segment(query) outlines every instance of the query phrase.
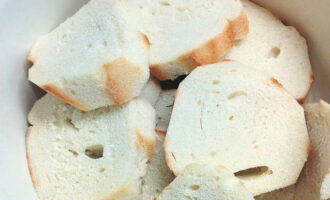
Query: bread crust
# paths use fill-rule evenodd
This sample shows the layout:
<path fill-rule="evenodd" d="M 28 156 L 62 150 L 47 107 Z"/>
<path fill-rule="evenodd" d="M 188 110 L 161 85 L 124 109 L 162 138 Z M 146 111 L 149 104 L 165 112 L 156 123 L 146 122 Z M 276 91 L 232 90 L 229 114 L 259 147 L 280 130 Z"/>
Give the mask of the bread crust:
<path fill-rule="evenodd" d="M 219 62 L 232 62 L 234 60 L 228 59 L 224 59 Z"/>
<path fill-rule="evenodd" d="M 169 156 L 170 156 L 170 153 L 173 157 L 172 153 L 168 152 L 168 144 L 167 139 L 165 139 L 163 145 L 165 153 L 165 160 L 169 168 L 173 173 L 176 176 L 178 176 L 178 172 L 175 169 L 173 165 L 172 160 Z"/>
<path fill-rule="evenodd" d="M 64 102 L 69 104 L 81 110 L 85 111 L 89 110 L 89 108 L 83 104 L 71 98 L 66 95 L 54 85 L 50 84 L 45 84 L 47 85 L 42 85 L 41 88 L 46 91 L 50 93 L 56 97 Z"/>
<path fill-rule="evenodd" d="M 36 189 L 37 188 L 39 183 L 37 182 L 36 178 L 33 173 L 32 167 L 32 163 L 30 158 L 29 155 L 29 144 L 28 146 L 29 137 L 31 134 L 32 130 L 33 126 L 29 127 L 26 133 L 25 137 L 25 141 L 26 157 L 27 163 L 29 172 L 31 179 L 34 189 Z"/>
<path fill-rule="evenodd" d="M 276 79 L 274 78 L 270 78 L 270 80 L 271 84 L 278 88 L 284 89 L 282 84 Z"/>
<path fill-rule="evenodd" d="M 131 62 L 124 57 L 120 57 L 115 60 L 109 63 L 103 65 L 103 69 L 105 73 L 106 78 L 105 85 L 106 91 L 109 96 L 113 100 L 115 104 L 121 104 L 125 103 L 131 99 L 134 95 L 134 84 L 136 84 L 136 80 L 140 79 L 144 76 L 141 68 L 135 64 Z"/>
<path fill-rule="evenodd" d="M 142 33 L 140 33 L 141 38 L 144 45 L 148 48 L 150 47 L 150 42 L 147 36 L 148 35 L 146 35 Z"/>
<path fill-rule="evenodd" d="M 224 30 L 219 34 L 213 38 L 198 47 L 183 55 L 178 57 L 176 61 L 184 68 L 189 72 L 190 72 L 198 66 L 217 62 L 219 58 L 225 54 L 233 46 L 234 40 L 234 36 L 233 32 L 232 23 L 228 23 Z M 160 80 L 173 79 L 172 75 L 167 72 L 169 63 L 160 64 L 156 63 L 152 63 L 150 66 L 150 70 L 152 74 Z"/>
<path fill-rule="evenodd" d="M 115 200 L 120 199 L 120 198 L 125 196 L 126 194 L 133 193 L 133 192 L 130 188 L 126 186 L 127 187 L 122 186 L 124 187 L 119 188 L 115 191 L 108 195 L 102 198 L 101 200 Z"/>
<path fill-rule="evenodd" d="M 243 12 L 241 12 L 241 13 L 238 17 L 233 20 L 230 21 L 232 25 L 234 37 L 235 40 L 238 40 L 244 38 L 248 34 L 249 30 L 249 21 L 247 15 Z"/>
<path fill-rule="evenodd" d="M 233 45 L 234 38 L 232 25 L 229 23 L 226 27 L 224 31 L 212 39 L 207 42 L 181 58 L 185 60 L 185 57 L 190 57 L 194 59 L 195 61 L 201 65 L 213 63 L 217 61 L 219 57 L 220 57 L 226 53 Z M 196 66 L 191 66 L 194 68 L 190 68 L 190 66 L 187 66 L 188 70 L 192 71 Z"/>
<path fill-rule="evenodd" d="M 160 80 L 165 80 L 170 79 L 166 72 L 163 72 L 161 69 L 161 65 L 159 64 L 150 64 L 149 66 L 151 74 L 155 77 Z M 197 63 L 196 64 L 197 66 Z"/>
<path fill-rule="evenodd" d="M 166 135 L 166 131 L 161 130 L 157 129 L 155 130 L 157 135 L 161 136 L 165 136 Z"/>
<path fill-rule="evenodd" d="M 304 95 L 303 96 L 303 97 L 297 99 L 298 103 L 303 104 L 305 101 L 306 97 L 308 94 L 315 79 L 313 72 L 311 72 L 309 79 L 309 83 L 306 91 Z"/>
<path fill-rule="evenodd" d="M 137 129 L 136 129 L 135 133 L 136 139 L 135 143 L 137 151 L 138 150 L 142 148 L 146 151 L 148 157 L 151 157 L 153 155 L 155 148 L 154 149 L 155 143 L 156 142 L 152 139 L 147 138 L 142 136 L 147 134 L 143 134 L 141 130 Z"/>

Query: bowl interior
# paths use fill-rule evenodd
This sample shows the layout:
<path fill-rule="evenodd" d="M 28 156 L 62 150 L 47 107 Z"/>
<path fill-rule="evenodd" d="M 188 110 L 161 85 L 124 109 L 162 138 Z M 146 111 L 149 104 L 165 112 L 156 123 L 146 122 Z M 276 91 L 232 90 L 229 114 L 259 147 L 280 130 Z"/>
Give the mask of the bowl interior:
<path fill-rule="evenodd" d="M 57 25 L 80 8 L 88 0 L 21 0 L 17 1 L 9 0 L 0 0 L 0 52 L 0 95 L 1 93 L 0 125 L 0 199 L 13 200 L 28 200 L 37 199 L 31 183 L 26 162 L 25 153 L 25 141 L 24 137 L 27 127 L 26 116 L 32 104 L 41 93 L 39 89 L 27 81 L 27 71 L 30 65 L 26 60 L 27 54 L 29 50 L 38 37 L 48 32 Z M 309 47 L 309 51 L 315 77 L 315 81 L 309 96 L 307 102 L 317 101 L 321 98 L 330 102 L 330 93 L 327 88 L 330 84 L 330 56 L 327 55 L 330 50 L 330 24 L 327 19 L 330 17 L 330 1 L 289 0 L 285 1 L 254 0 L 259 4 L 271 10 L 287 24 L 296 26 L 302 35 L 306 37 Z"/>

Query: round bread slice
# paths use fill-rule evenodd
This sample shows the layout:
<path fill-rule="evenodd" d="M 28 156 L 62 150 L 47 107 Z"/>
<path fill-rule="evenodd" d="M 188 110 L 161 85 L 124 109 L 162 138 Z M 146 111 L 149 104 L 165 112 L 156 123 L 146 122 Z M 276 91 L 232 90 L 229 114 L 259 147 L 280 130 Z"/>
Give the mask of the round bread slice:
<path fill-rule="evenodd" d="M 145 36 L 138 31 L 138 27 L 135 20 L 136 16 L 127 10 L 127 6 L 125 1 L 112 0 L 92 0 L 74 15 L 51 32 L 40 39 L 33 48 L 29 56 L 33 64 L 29 71 L 29 80 L 48 92 L 65 102 L 72 105 L 77 108 L 85 111 L 94 109 L 108 105 L 118 104 L 122 104 L 139 95 L 147 82 L 149 77 L 148 54 L 149 43 L 147 44 Z"/>
<path fill-rule="evenodd" d="M 308 48 L 305 40 L 294 27 L 285 25 L 269 11 L 255 4 L 251 1 L 246 0 L 242 0 L 242 4 L 250 22 L 249 27 L 249 34 L 245 39 L 238 42 L 226 55 L 224 59 L 236 60 L 254 67 L 267 73 L 278 80 L 288 91 L 295 98 L 301 103 L 303 103 L 313 81 L 313 75 L 308 54 Z"/>
<path fill-rule="evenodd" d="M 154 107 L 159 97 L 162 90 L 160 84 L 158 80 L 151 76 L 149 79 L 149 80 L 144 88 L 141 93 L 140 97 L 144 98 L 145 99 Z"/>
<path fill-rule="evenodd" d="M 160 95 L 158 100 L 155 106 L 156 113 L 157 117 L 156 124 L 156 132 L 159 134 L 165 135 L 167 130 L 171 115 L 174 103 L 175 96 L 176 92 L 176 89 L 172 89 L 170 90 L 163 90 Z"/>
<path fill-rule="evenodd" d="M 197 68 L 181 83 L 177 91 L 175 102 L 165 142 L 165 147 L 167 162 L 175 174 L 179 174 L 185 166 L 194 163 L 214 165 L 222 165 L 235 173 L 245 184 L 248 189 L 255 195 L 268 192 L 294 184 L 307 158 L 309 150 L 309 142 L 303 109 L 298 103 L 275 79 L 241 63 L 229 61 Z"/>
<path fill-rule="evenodd" d="M 26 146 L 27 158 L 31 176 L 38 195 L 41 200 L 70 200 L 74 199 L 85 200 L 99 200 L 110 199 L 123 200 L 133 199 L 140 194 L 141 178 L 145 173 L 147 159 L 153 154 L 155 139 L 155 112 L 149 103 L 144 100 L 136 99 L 124 105 L 101 108 L 88 112 L 82 112 L 48 94 L 35 103 L 29 115 L 29 121 L 33 126 L 29 128 L 26 138 Z"/>
<path fill-rule="evenodd" d="M 326 200 L 330 199 L 330 105 L 322 100 L 318 103 L 309 104 L 305 106 L 305 111 L 308 129 L 312 145 L 311 153 L 298 181 L 296 187 L 296 193 L 295 200 Z"/>
<path fill-rule="evenodd" d="M 131 5 L 142 15 L 143 23 L 142 27 L 143 31 L 147 36 L 150 42 L 150 69 L 153 75 L 161 80 L 170 79 L 175 79 L 177 76 L 186 74 L 192 71 L 197 66 L 204 64 L 214 63 L 232 47 L 234 40 L 244 37 L 248 31 L 248 23 L 246 15 L 243 12 L 240 0 L 202 0 L 143 0 L 141 1 L 130 1 Z"/>
<path fill-rule="evenodd" d="M 147 167 L 145 176 L 142 179 L 142 195 L 140 199 L 145 200 L 149 200 L 153 199 L 159 195 L 163 189 L 171 183 L 175 177 L 171 170 L 168 167 L 165 160 L 165 154 L 163 146 L 163 142 L 166 136 L 159 134 L 156 137 L 156 141 L 155 152 L 154 154 L 149 161 Z"/>
<path fill-rule="evenodd" d="M 232 172 L 223 167 L 213 167 L 205 165 L 198 165 L 194 164 L 186 167 L 174 181 L 167 187 L 166 187 L 157 200 L 176 200 L 174 199 L 183 200 L 249 200 L 254 200 L 253 195 L 248 191 L 240 180 L 236 178 Z"/>

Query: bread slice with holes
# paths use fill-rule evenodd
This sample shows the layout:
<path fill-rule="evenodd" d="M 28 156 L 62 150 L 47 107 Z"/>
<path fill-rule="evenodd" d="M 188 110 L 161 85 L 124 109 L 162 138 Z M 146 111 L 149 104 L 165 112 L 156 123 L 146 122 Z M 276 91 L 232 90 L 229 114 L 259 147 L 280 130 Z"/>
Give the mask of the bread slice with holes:
<path fill-rule="evenodd" d="M 302 104 L 310 88 L 313 81 L 313 75 L 308 54 L 308 48 L 305 40 L 294 27 L 285 25 L 269 11 L 255 4 L 251 1 L 246 0 L 242 0 L 243 7 L 248 17 L 250 23 L 248 36 L 243 40 L 239 41 L 224 58 L 240 61 L 258 69 L 262 70 L 278 80 L 288 91 L 293 96 Z"/>
<path fill-rule="evenodd" d="M 291 185 L 295 183 L 307 158 L 310 146 L 305 121 L 303 108 L 298 103 L 282 86 L 277 80 L 253 68 L 237 62 L 224 62 L 197 68 L 183 81 L 178 88 L 165 143 L 165 147 L 167 163 L 177 176 L 189 164 L 196 163 L 214 165 L 222 165 L 234 172 L 244 182 L 246 186 L 254 195 L 258 195 Z"/>
<path fill-rule="evenodd" d="M 163 147 L 163 143 L 165 136 L 160 134 L 159 133 L 156 137 L 156 143 L 155 152 L 148 163 L 147 169 L 146 170 L 146 174 L 142 179 L 142 195 L 141 199 L 144 200 L 149 200 L 153 199 L 159 195 L 163 189 L 171 183 L 175 177 L 171 170 L 168 167 L 165 160 L 165 155 Z"/>
<path fill-rule="evenodd" d="M 156 131 L 158 134 L 165 135 L 167 130 L 171 115 L 175 97 L 176 91 L 176 89 L 172 89 L 170 90 L 163 90 L 160 95 L 158 100 L 155 106 L 157 118 L 156 123 Z"/>
<path fill-rule="evenodd" d="M 137 16 L 133 13 L 128 11 L 127 1 L 111 0 L 92 0 L 83 7 L 73 16 L 60 25 L 51 32 L 40 39 L 33 48 L 29 56 L 33 64 L 29 71 L 29 80 L 48 92 L 65 102 L 72 105 L 77 108 L 85 111 L 95 109 L 103 106 L 117 104 L 122 104 L 139 95 L 144 87 L 149 78 L 148 55 L 149 44 L 147 43 L 145 35 L 138 31 L 138 27 L 136 23 Z"/>
<path fill-rule="evenodd" d="M 309 133 L 310 138 L 312 143 L 312 149 L 310 155 L 302 173 L 298 181 L 296 188 L 295 200 L 326 200 L 330 199 L 330 105 L 322 100 L 318 103 L 309 104 L 305 106 L 305 111 Z"/>
<path fill-rule="evenodd" d="M 260 195 L 254 198 L 257 200 L 294 200 L 295 190 L 295 185 L 291 186 L 277 190 L 267 193 Z"/>
<path fill-rule="evenodd" d="M 235 177 L 233 173 L 223 167 L 213 167 L 205 165 L 198 165 L 196 164 L 187 166 L 173 182 L 167 187 L 165 189 L 157 199 L 158 200 L 172 200 L 176 199 L 185 200 L 192 200 L 190 199 L 199 200 L 254 200 L 253 195 L 249 192 L 241 181 Z"/>
<path fill-rule="evenodd" d="M 151 76 L 149 80 L 144 88 L 141 93 L 140 97 L 141 97 L 147 100 L 151 105 L 155 106 L 156 103 L 159 97 L 162 90 L 160 84 L 158 80 Z"/>
<path fill-rule="evenodd" d="M 142 16 L 143 21 L 142 30 L 147 35 L 150 42 L 150 67 L 152 74 L 160 80 L 171 79 L 175 79 L 177 76 L 186 74 L 190 72 L 196 67 L 203 64 L 214 63 L 232 47 L 234 40 L 244 37 L 248 31 L 248 22 L 246 16 L 243 11 L 240 0 L 202 0 L 192 0 L 188 1 L 184 0 L 144 0 L 140 1 L 130 1 L 132 7 L 139 11 Z"/>
<path fill-rule="evenodd" d="M 123 200 L 133 199 L 140 194 L 141 178 L 145 173 L 147 159 L 153 154 L 155 141 L 155 111 L 147 101 L 139 99 L 135 99 L 124 105 L 100 108 L 89 112 L 83 112 L 72 107 L 47 94 L 35 103 L 29 115 L 29 122 L 33 125 L 29 128 L 26 138 L 26 146 L 27 158 L 32 180 L 40 200 L 70 200 L 74 199 L 85 200 L 99 200 L 110 199 Z"/>

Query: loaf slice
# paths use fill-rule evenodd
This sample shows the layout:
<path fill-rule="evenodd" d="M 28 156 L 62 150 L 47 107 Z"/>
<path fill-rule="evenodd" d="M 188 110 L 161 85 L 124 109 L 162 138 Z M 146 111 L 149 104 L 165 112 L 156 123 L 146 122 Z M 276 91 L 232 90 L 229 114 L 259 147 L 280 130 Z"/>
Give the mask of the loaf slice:
<path fill-rule="evenodd" d="M 296 188 L 296 193 L 295 200 L 328 200 L 330 197 L 330 105 L 322 100 L 318 103 L 310 104 L 305 106 L 305 111 L 307 122 L 308 129 L 310 138 L 312 143 L 312 149 L 310 155 L 302 173 L 298 181 Z"/>
<path fill-rule="evenodd" d="M 165 135 L 168 127 L 172 111 L 175 97 L 176 91 L 176 89 L 171 89 L 173 90 L 163 90 L 160 95 L 158 100 L 155 106 L 157 118 L 156 123 L 156 132 L 159 134 Z"/>
<path fill-rule="evenodd" d="M 303 109 L 292 96 L 291 97 L 277 80 L 243 64 L 229 61 L 197 68 L 182 82 L 178 88 L 165 143 L 165 147 L 167 163 L 177 176 L 184 167 L 193 163 L 207 164 L 216 166 L 222 165 L 235 173 L 245 184 L 248 189 L 255 195 L 268 192 L 294 184 L 307 158 L 310 146 L 305 121 Z"/>
<path fill-rule="evenodd" d="M 199 65 L 203 64 L 214 63 L 230 49 L 233 44 L 233 40 L 244 37 L 248 31 L 248 20 L 243 12 L 240 0 L 201 0 L 142 0 L 140 1 L 131 1 L 131 5 L 137 9 L 142 16 L 143 21 L 142 30 L 147 35 L 150 42 L 150 69 L 153 75 L 161 80 L 170 79 L 175 79 L 177 76 L 186 74 L 190 72 Z"/>
<path fill-rule="evenodd" d="M 32 180 L 40 200 L 99 200 L 110 199 L 123 200 L 133 199 L 140 194 L 141 178 L 145 173 L 147 159 L 153 154 L 155 140 L 154 136 L 155 112 L 149 103 L 144 100 L 136 99 L 124 105 L 101 108 L 88 112 L 82 112 L 62 102 L 48 94 L 35 103 L 29 115 L 29 121 L 32 125 L 26 136 L 26 146 L 27 158 Z"/>
<path fill-rule="evenodd" d="M 156 103 L 159 97 L 162 90 L 160 84 L 158 80 L 151 76 L 149 80 L 146 85 L 142 91 L 140 96 L 143 98 L 145 98 L 151 105 L 155 106 Z"/>
<path fill-rule="evenodd" d="M 167 187 L 165 189 L 157 199 L 160 200 L 173 200 L 177 199 L 184 200 L 247 200 L 252 200 L 254 199 L 252 195 L 245 187 L 241 181 L 234 176 L 234 174 L 223 167 L 213 167 L 205 165 L 190 165 L 185 168 L 177 178 Z"/>
<path fill-rule="evenodd" d="M 305 40 L 297 31 L 294 27 L 285 25 L 269 11 L 247 0 L 242 0 L 242 2 L 250 23 L 248 36 L 243 40 L 239 41 L 223 59 L 230 59 L 239 61 L 261 70 L 267 73 L 278 80 L 288 91 L 293 96 L 302 104 L 310 88 L 313 81 L 313 75 L 309 58 L 307 45 Z"/>
<path fill-rule="evenodd" d="M 291 186 L 277 190 L 267 193 L 260 195 L 254 198 L 257 200 L 294 200 L 295 190 L 295 185 Z"/>
<path fill-rule="evenodd" d="M 136 16 L 131 12 L 127 12 L 126 6 L 127 1 L 111 0 L 91 0 L 88 4 L 83 7 L 73 16 L 56 28 L 51 32 L 40 39 L 33 48 L 28 58 L 34 63 L 29 72 L 29 80 L 48 92 L 65 102 L 72 105 L 77 108 L 85 111 L 98 108 L 103 106 L 115 104 L 122 104 L 139 95 L 149 78 L 148 57 L 148 45 L 144 35 L 138 31 L 138 27 L 135 20 Z"/>
<path fill-rule="evenodd" d="M 174 89 L 172 90 L 166 90 L 162 91 L 157 102 L 155 106 L 157 119 L 156 122 L 156 132 L 157 134 L 156 139 L 156 143 L 155 152 L 148 163 L 146 171 L 146 175 L 142 178 L 142 190 L 140 199 L 145 200 L 149 200 L 153 199 L 158 196 L 163 189 L 171 183 L 175 176 L 172 172 L 168 167 L 165 160 L 165 154 L 164 150 L 163 145 L 164 140 L 174 101 L 175 94 L 176 90 Z"/>
<path fill-rule="evenodd" d="M 159 135 L 157 136 L 156 137 L 156 143 L 155 152 L 148 163 L 146 171 L 146 175 L 143 177 L 142 182 L 142 200 L 150 200 L 158 196 L 163 189 L 171 183 L 175 177 L 171 170 L 168 167 L 165 160 L 165 155 L 163 147 L 163 143 L 165 136 L 163 135 Z"/>

